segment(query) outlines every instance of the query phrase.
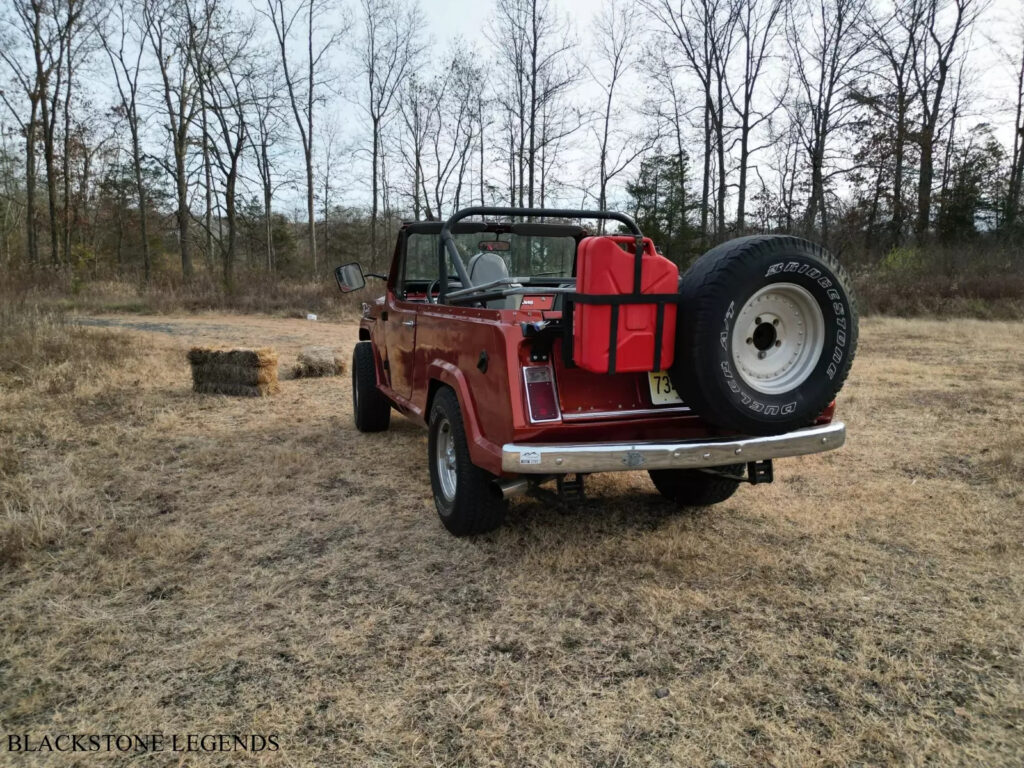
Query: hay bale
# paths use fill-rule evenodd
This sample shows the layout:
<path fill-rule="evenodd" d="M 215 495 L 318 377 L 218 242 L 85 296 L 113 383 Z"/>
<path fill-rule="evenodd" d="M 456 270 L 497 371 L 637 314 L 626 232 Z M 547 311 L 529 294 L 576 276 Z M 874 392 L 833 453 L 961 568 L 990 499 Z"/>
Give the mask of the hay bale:
<path fill-rule="evenodd" d="M 293 369 L 294 378 L 334 376 L 344 373 L 344 360 L 331 349 L 324 347 L 306 347 L 299 353 L 297 362 Z"/>
<path fill-rule="evenodd" d="M 200 393 L 242 396 L 266 396 L 279 392 L 278 375 L 278 356 L 272 348 L 222 350 L 195 347 L 189 350 L 187 357 L 191 365 L 193 381 L 193 391 Z"/>

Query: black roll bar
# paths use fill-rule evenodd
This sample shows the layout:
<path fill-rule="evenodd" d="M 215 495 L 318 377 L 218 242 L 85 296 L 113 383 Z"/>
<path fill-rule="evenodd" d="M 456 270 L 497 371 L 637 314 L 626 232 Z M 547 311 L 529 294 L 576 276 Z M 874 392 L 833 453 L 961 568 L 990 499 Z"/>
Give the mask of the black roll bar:
<path fill-rule="evenodd" d="M 448 272 L 445 262 L 445 253 L 446 249 L 452 261 L 463 287 L 473 287 L 452 236 L 451 231 L 456 222 L 472 216 L 493 216 L 615 220 L 625 225 L 637 240 L 637 286 L 639 286 L 640 253 L 642 233 L 638 226 L 632 218 L 622 213 L 613 211 L 535 208 L 476 206 L 458 210 L 442 225 L 439 244 L 439 303 L 444 303 L 447 296 Z"/>

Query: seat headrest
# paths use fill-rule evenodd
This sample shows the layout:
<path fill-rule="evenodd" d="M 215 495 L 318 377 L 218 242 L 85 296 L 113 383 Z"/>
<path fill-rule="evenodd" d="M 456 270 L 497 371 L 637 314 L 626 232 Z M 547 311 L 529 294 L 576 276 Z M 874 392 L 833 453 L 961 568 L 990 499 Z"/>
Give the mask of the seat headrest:
<path fill-rule="evenodd" d="M 468 271 L 471 282 L 475 285 L 480 285 L 507 278 L 509 274 L 508 268 L 504 260 L 497 252 L 479 252 L 471 258 L 468 267 Z"/>

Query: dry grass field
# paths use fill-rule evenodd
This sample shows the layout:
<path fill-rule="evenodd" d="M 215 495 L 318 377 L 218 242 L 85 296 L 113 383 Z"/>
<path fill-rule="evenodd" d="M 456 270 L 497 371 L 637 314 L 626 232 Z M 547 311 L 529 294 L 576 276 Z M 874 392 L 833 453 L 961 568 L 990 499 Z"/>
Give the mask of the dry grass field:
<path fill-rule="evenodd" d="M 278 753 L 153 755 L 131 761 L 138 765 L 439 766 L 1020 766 L 1024 761 L 1024 328 L 1019 323 L 874 319 L 864 321 L 860 354 L 839 405 L 851 435 L 841 452 L 778 462 L 773 486 L 743 489 L 724 505 L 692 515 L 677 514 L 657 496 L 644 473 L 594 476 L 586 502 L 566 505 L 530 498 L 515 501 L 504 529 L 476 540 L 454 540 L 438 523 L 429 496 L 425 433 L 398 417 L 387 434 L 359 435 L 352 425 L 348 378 L 283 380 L 280 396 L 253 400 L 191 394 L 184 350 L 194 343 L 274 345 L 285 370 L 306 344 L 351 349 L 356 326 L 231 315 L 100 319 L 128 330 L 78 329 L 50 350 L 43 327 L 13 365 L 5 349 L 0 372 L 0 733 L 274 733 L 282 746 Z M 5 755 L 0 765 L 129 764 L 125 757 Z"/>

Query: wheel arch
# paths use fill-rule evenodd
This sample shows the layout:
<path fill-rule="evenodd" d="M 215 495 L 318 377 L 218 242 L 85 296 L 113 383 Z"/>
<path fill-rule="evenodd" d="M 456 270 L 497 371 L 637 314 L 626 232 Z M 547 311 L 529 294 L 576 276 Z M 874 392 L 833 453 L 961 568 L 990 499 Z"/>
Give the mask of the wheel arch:
<path fill-rule="evenodd" d="M 475 465 L 495 475 L 501 475 L 501 446 L 489 440 L 483 435 L 477 416 L 472 396 L 464 373 L 453 364 L 442 360 L 435 360 L 427 367 L 428 389 L 424 415 L 428 424 L 435 397 L 442 386 L 447 386 L 455 392 L 461 412 L 471 458 Z"/>

